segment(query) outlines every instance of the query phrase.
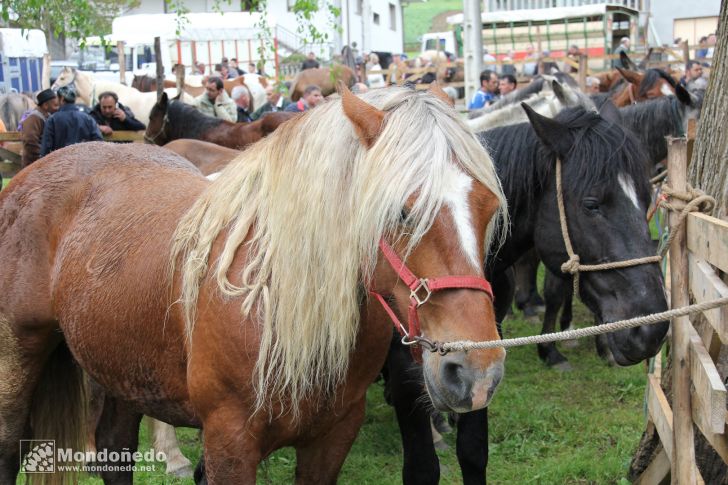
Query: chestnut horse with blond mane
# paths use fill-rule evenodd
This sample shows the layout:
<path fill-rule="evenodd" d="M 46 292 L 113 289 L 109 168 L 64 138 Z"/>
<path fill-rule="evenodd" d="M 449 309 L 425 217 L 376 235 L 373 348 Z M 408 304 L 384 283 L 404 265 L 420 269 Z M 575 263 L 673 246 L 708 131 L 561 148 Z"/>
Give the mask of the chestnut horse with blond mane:
<path fill-rule="evenodd" d="M 154 145 L 82 143 L 56 151 L 19 173 L 0 195 L 0 254 L 7 267 L 0 275 L 0 371 L 0 483 L 16 483 L 20 461 L 19 439 L 56 439 L 56 447 L 82 450 L 83 369 L 109 393 L 129 413 L 119 418 L 118 426 L 137 426 L 143 413 L 177 426 L 203 427 L 207 481 L 214 484 L 255 484 L 258 463 L 275 450 L 288 445 L 297 449 L 297 483 L 334 483 L 364 417 L 366 391 L 383 364 L 392 337 L 392 318 L 407 323 L 408 340 L 497 340 L 491 289 L 482 271 L 494 226 L 506 222 L 503 194 L 489 156 L 452 108 L 434 94 L 393 87 L 356 97 L 344 88 L 341 96 L 284 124 L 272 135 L 240 154 L 213 183 L 183 158 Z M 433 402 L 441 409 L 465 412 L 486 407 L 503 374 L 504 349 L 442 355 L 432 351 L 423 354 L 424 380 Z M 110 451 L 136 450 L 135 433 L 125 442 L 116 442 Z M 131 484 L 129 475 L 106 479 Z M 111 419 L 105 406 L 100 422 Z"/>

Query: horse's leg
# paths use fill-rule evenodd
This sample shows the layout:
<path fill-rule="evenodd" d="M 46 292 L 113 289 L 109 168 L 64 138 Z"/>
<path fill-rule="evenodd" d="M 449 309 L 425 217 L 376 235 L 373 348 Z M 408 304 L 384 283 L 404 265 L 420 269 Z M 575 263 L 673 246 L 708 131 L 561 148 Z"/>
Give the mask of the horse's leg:
<path fill-rule="evenodd" d="M 488 459 L 488 423 L 487 408 L 458 415 L 457 430 L 456 451 L 462 474 L 464 485 L 486 485 L 486 470 Z"/>
<path fill-rule="evenodd" d="M 523 315 L 528 318 L 537 316 L 537 307 L 543 304 L 538 292 L 536 283 L 538 266 L 540 260 L 535 250 L 533 249 L 526 253 L 514 263 L 514 267 L 516 278 L 516 290 L 515 299 L 517 308 L 523 311 Z"/>
<path fill-rule="evenodd" d="M 172 475 L 179 477 L 191 477 L 193 472 L 191 463 L 182 453 L 179 446 L 175 432 L 175 428 L 168 424 L 149 417 L 146 423 L 152 437 L 153 447 L 156 451 L 160 451 L 164 452 L 167 458 L 166 463 L 166 473 Z"/>
<path fill-rule="evenodd" d="M 138 446 L 139 424 L 143 415 L 131 409 L 127 403 L 112 397 L 107 394 L 104 399 L 103 410 L 96 431 L 96 446 L 98 451 L 106 450 L 107 454 L 114 452 L 121 454 L 122 451 L 133 453 L 137 451 Z M 133 472 L 125 469 L 134 465 L 133 458 L 130 462 L 121 460 L 117 463 L 109 463 L 115 467 L 119 466 L 118 470 L 109 471 L 108 469 L 99 473 L 103 479 L 105 485 L 124 485 L 133 483 Z M 97 463 L 99 467 L 105 463 Z"/>
<path fill-rule="evenodd" d="M 573 279 L 569 279 L 565 281 L 564 299 L 563 308 L 561 313 L 560 322 L 561 330 L 570 330 L 573 318 Z"/>
<path fill-rule="evenodd" d="M 403 460 L 402 479 L 404 484 L 438 484 L 440 474 L 439 461 L 435 452 L 431 430 L 430 411 L 421 401 L 423 395 L 422 370 L 415 365 L 408 347 L 401 344 L 399 336 L 394 334 L 385 365 L 386 393 L 389 403 L 394 406 L 403 444 Z"/>
<path fill-rule="evenodd" d="M 91 452 L 96 452 L 96 430 L 98 426 L 103 412 L 106 393 L 104 389 L 94 380 L 90 376 L 86 375 L 88 385 L 89 407 L 88 406 L 87 424 L 86 451 Z"/>
<path fill-rule="evenodd" d="M 320 437 L 315 440 L 296 447 L 297 458 L 296 479 L 296 484 L 335 484 L 341 468 L 348 453 L 364 420 L 366 399 L 362 398 L 359 402 L 353 404 L 347 414 L 342 416 L 326 435 Z"/>
<path fill-rule="evenodd" d="M 555 329 L 556 319 L 559 311 L 564 301 L 566 292 L 568 291 L 568 280 L 564 280 L 553 275 L 547 269 L 544 285 L 544 294 L 546 306 L 541 334 L 553 333 Z M 538 356 L 549 366 L 554 366 L 568 368 L 568 363 L 566 357 L 561 354 L 557 349 L 555 343 L 537 344 Z"/>
<path fill-rule="evenodd" d="M 256 481 L 257 466 L 263 458 L 260 444 L 255 437 L 259 433 L 243 429 L 244 424 L 249 422 L 249 417 L 240 411 L 238 402 L 219 403 L 217 408 L 208 413 L 203 419 L 204 465 L 204 482 L 213 485 L 225 485 L 233 483 L 237 485 L 254 485 Z"/>
<path fill-rule="evenodd" d="M 58 334 L 51 329 L 56 325 L 50 321 L 46 326 L 40 319 L 27 326 L 17 325 L 24 330 L 21 338 L 6 319 L 0 318 L 0 417 L 0 483 L 14 484 L 20 468 L 20 439 L 55 439 L 58 447 L 82 450 L 84 437 L 82 433 L 85 405 L 83 377 L 65 343 L 59 341 Z"/>

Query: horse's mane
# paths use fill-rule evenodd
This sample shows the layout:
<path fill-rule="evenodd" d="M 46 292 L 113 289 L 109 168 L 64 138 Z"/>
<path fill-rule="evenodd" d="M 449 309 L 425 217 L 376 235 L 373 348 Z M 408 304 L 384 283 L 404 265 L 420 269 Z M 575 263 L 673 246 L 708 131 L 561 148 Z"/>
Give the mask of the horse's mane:
<path fill-rule="evenodd" d="M 674 91 L 676 86 L 676 82 L 668 73 L 661 69 L 657 68 L 651 68 L 646 71 L 638 92 L 638 97 L 645 97 L 648 91 L 661 79 L 663 79 L 671 85 Z"/>
<path fill-rule="evenodd" d="M 345 377 L 358 330 L 362 289 L 370 282 L 377 259 L 379 239 L 394 241 L 406 235 L 409 253 L 427 232 L 444 201 L 444 175 L 460 169 L 490 189 L 505 207 L 505 200 L 489 156 L 453 110 L 432 95 L 403 88 L 390 88 L 361 95 L 368 103 L 387 112 L 381 134 L 370 150 L 363 149 L 348 118 L 344 115 L 340 99 L 330 101 L 282 125 L 272 135 L 251 146 L 232 162 L 180 221 L 171 248 L 171 269 L 180 268 L 182 287 L 180 302 L 184 308 L 188 338 L 192 344 L 199 285 L 206 278 L 214 278 L 222 295 L 241 298 L 243 316 L 258 321 L 261 341 L 254 382 L 257 391 L 256 410 L 269 409 L 270 402 L 279 401 L 296 416 L 300 400 L 334 390 Z M 247 264 L 240 273 L 229 273 L 237 251 L 247 238 Z M 418 192 L 405 229 L 401 224 L 401 210 L 409 196 Z M 494 227 L 508 218 L 502 211 L 490 223 L 487 236 L 489 243 Z M 221 237 L 224 243 L 216 259 L 211 259 L 212 245 Z"/>
<path fill-rule="evenodd" d="M 649 159 L 653 164 L 662 161 L 667 155 L 667 145 L 664 138 L 668 135 L 678 136 L 682 130 L 685 107 L 676 96 L 664 96 L 620 108 L 620 112 L 622 119 L 622 124 L 638 138 L 647 151 Z"/>
<path fill-rule="evenodd" d="M 185 138 L 202 139 L 202 135 L 206 132 L 216 128 L 223 124 L 224 120 L 206 115 L 202 113 L 193 106 L 177 100 L 169 100 L 167 108 L 167 115 L 169 119 L 168 128 L 172 139 Z"/>
<path fill-rule="evenodd" d="M 638 141 L 628 132 L 618 125 L 607 121 L 594 112 L 575 107 L 565 109 L 554 118 L 562 124 L 568 127 L 575 141 L 563 162 L 563 185 L 565 193 L 581 198 L 590 190 L 617 186 L 619 174 L 626 174 L 634 180 L 636 190 L 640 197 L 649 197 L 649 182 L 647 176 L 646 157 Z M 518 211 L 521 204 L 525 210 L 529 209 L 553 175 L 556 155 L 542 144 L 529 123 L 496 128 L 478 134 L 482 141 L 488 147 L 508 198 L 511 212 Z"/>

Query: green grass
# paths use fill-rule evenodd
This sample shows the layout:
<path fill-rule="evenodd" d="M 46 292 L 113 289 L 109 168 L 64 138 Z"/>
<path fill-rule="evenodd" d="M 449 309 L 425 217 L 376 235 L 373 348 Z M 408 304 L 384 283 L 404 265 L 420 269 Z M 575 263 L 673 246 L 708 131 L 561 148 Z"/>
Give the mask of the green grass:
<path fill-rule="evenodd" d="M 404 8 L 403 21 L 404 19 L 404 39 L 405 43 L 418 42 L 422 34 L 433 31 L 432 26 L 433 19 L 439 14 L 449 11 L 462 11 L 463 5 L 461 1 L 457 0 L 431 0 L 426 2 L 421 2 L 411 3 Z M 442 25 L 439 29 L 446 30 Z"/>
<path fill-rule="evenodd" d="M 490 451 L 488 478 L 489 484 L 605 484 L 624 483 L 628 465 L 644 428 L 643 399 L 645 384 L 644 367 L 640 365 L 627 368 L 610 368 L 595 355 L 593 340 L 584 338 L 575 349 L 560 347 L 575 369 L 569 373 L 546 368 L 538 359 L 534 346 L 509 349 L 506 364 L 506 376 L 490 408 Z M 393 410 L 384 402 L 382 383 L 375 383 L 369 390 L 365 423 L 344 465 L 339 484 L 401 484 L 401 444 Z M 292 449 L 283 449 L 273 454 L 259 469 L 258 484 L 292 483 L 296 461 Z M 454 433 L 445 436 L 450 449 L 440 452 L 443 484 L 460 484 L 461 480 L 454 450 Z M 507 337 L 538 334 L 541 326 L 524 321 L 518 313 L 503 325 Z M 185 456 L 196 462 L 201 452 L 196 430 L 177 429 Z M 192 480 L 171 479 L 158 471 L 135 474 L 135 483 L 155 485 L 170 484 L 191 484 Z M 592 319 L 582 305 L 575 307 L 576 326 L 592 325 Z M 140 434 L 141 450 L 148 449 L 149 439 L 144 426 Z M 102 484 L 100 479 L 87 477 L 80 484 Z"/>
<path fill-rule="evenodd" d="M 3 177 L 2 182 L 2 188 L 5 188 L 8 184 L 10 182 L 11 178 Z"/>

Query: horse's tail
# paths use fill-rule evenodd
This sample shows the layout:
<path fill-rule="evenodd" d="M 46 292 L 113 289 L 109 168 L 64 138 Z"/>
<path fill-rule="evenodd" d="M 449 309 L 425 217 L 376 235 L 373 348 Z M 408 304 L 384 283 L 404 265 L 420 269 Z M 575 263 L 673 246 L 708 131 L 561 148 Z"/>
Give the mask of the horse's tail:
<path fill-rule="evenodd" d="M 74 359 L 64 340 L 57 347 L 50 356 L 43 370 L 32 399 L 30 419 L 34 440 L 55 440 L 55 473 L 28 474 L 30 484 L 39 483 L 45 485 L 63 485 L 77 482 L 77 471 L 63 471 L 58 466 L 75 465 L 80 464 L 65 462 L 59 463 L 60 456 L 57 450 L 71 450 L 72 454 L 79 452 L 85 452 L 88 399 L 86 389 L 86 381 L 83 372 Z M 24 459 L 32 459 L 32 449 Z"/>
<path fill-rule="evenodd" d="M 15 118 L 14 110 L 12 109 L 9 96 L 0 96 L 0 117 L 3 121 L 9 131 L 13 131 L 17 128 L 17 124 L 13 125 L 13 121 Z"/>

